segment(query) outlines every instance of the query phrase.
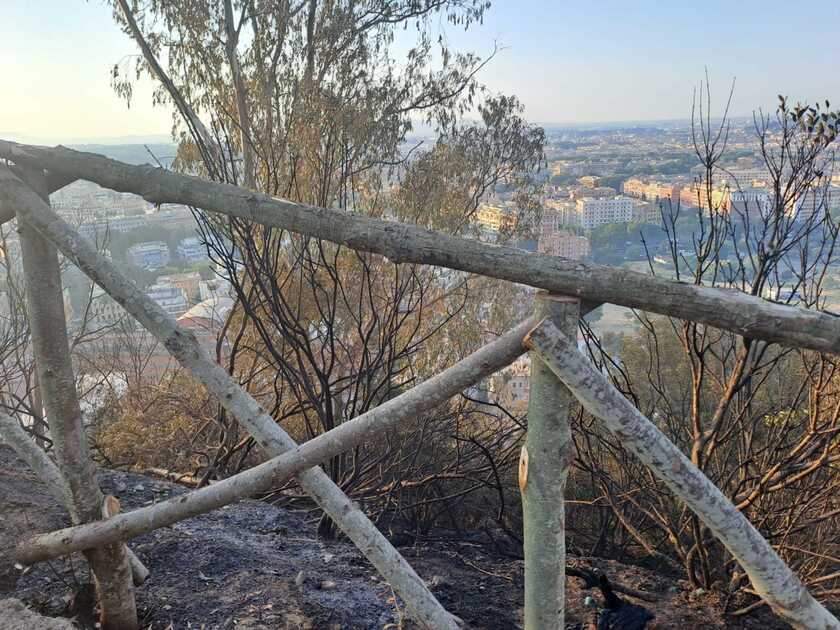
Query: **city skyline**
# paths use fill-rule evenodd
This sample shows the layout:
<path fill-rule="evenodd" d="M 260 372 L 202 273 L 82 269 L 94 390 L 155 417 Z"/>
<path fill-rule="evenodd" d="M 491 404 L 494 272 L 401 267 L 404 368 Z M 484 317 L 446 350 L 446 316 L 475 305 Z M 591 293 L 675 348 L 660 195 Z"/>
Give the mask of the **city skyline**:
<path fill-rule="evenodd" d="M 840 98 L 840 79 L 832 69 L 832 60 L 838 58 L 840 43 L 833 33 L 840 6 L 827 0 L 812 4 L 808 16 L 792 12 L 782 2 L 747 2 L 735 7 L 716 0 L 701 6 L 660 6 L 642 1 L 630 15 L 616 1 L 584 6 L 530 0 L 522 3 L 498 2 L 490 8 L 483 23 L 465 31 L 448 26 L 445 36 L 452 47 L 485 55 L 497 44 L 502 48 L 478 77 L 492 91 L 517 95 L 525 105 L 527 119 L 544 125 L 579 125 L 629 121 L 685 120 L 690 114 L 691 93 L 708 66 L 717 103 L 721 106 L 733 76 L 737 79 L 732 114 L 743 117 L 758 107 L 773 107 L 778 92 L 803 100 Z M 3 9 L 9 19 L 0 20 L 0 52 L 7 61 L 5 98 L 0 101 L 0 133 L 44 142 L 125 141 L 128 136 L 143 136 L 141 142 L 165 139 L 173 123 L 169 107 L 151 105 L 154 84 L 146 78 L 136 84 L 130 109 L 110 88 L 110 70 L 114 64 L 137 52 L 133 42 L 114 24 L 109 7 L 102 2 L 68 3 L 49 0 L 35 4 L 11 3 Z M 772 41 L 779 51 L 768 64 L 767 44 Z M 401 34 L 394 45 L 399 49 L 408 43 Z"/>

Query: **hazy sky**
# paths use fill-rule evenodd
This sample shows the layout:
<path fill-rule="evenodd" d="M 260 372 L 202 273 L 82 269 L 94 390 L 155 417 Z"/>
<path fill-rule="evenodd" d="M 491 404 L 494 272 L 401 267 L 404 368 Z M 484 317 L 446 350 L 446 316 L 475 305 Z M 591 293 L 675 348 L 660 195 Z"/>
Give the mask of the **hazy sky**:
<path fill-rule="evenodd" d="M 746 114 L 759 105 L 773 105 L 779 92 L 803 99 L 828 98 L 840 105 L 840 34 L 840 0 L 815 0 L 806 4 L 772 0 L 707 0 L 698 3 L 681 0 L 607 0 L 570 2 L 563 0 L 496 0 L 483 25 L 467 32 L 451 28 L 446 31 L 451 46 L 486 54 L 497 40 L 505 48 L 480 76 L 492 90 L 517 94 L 526 105 L 526 116 L 533 121 L 568 123 L 602 121 L 683 118 L 688 116 L 692 89 L 707 66 L 721 98 L 733 76 L 737 77 L 734 114 Z M 0 0 L 0 74 L 4 83 L 0 98 L 0 134 L 16 133 L 51 141 L 168 133 L 171 119 L 168 109 L 151 107 L 151 84 L 137 85 L 131 109 L 111 92 L 108 70 L 119 60 L 136 52 L 132 43 L 114 26 L 109 8 L 100 0 Z"/>

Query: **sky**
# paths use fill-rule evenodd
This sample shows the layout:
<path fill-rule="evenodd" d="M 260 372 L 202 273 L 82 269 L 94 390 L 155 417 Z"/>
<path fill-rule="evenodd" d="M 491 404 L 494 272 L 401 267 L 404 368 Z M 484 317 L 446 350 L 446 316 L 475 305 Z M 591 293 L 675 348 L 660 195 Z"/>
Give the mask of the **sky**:
<path fill-rule="evenodd" d="M 788 0 L 707 0 L 698 3 L 681 0 L 575 0 L 495 0 L 483 24 L 466 31 L 448 26 L 445 34 L 452 48 L 488 54 L 496 42 L 503 48 L 479 76 L 491 91 L 517 95 L 525 106 L 528 120 L 544 123 L 575 123 L 677 119 L 689 117 L 692 91 L 708 67 L 714 94 L 723 100 L 732 78 L 737 79 L 732 113 L 745 116 L 758 107 L 772 107 L 779 92 L 800 99 L 840 101 L 840 35 L 840 0 L 812 0 L 804 11 Z M 130 109 L 110 88 L 110 70 L 114 64 L 137 52 L 133 42 L 118 29 L 104 0 L 0 0 L 0 75 L 4 80 L 0 98 L 0 134 L 47 142 L 112 141 L 132 136 L 147 137 L 169 134 L 172 113 L 165 107 L 152 107 L 152 83 L 146 79 L 136 86 Z"/>

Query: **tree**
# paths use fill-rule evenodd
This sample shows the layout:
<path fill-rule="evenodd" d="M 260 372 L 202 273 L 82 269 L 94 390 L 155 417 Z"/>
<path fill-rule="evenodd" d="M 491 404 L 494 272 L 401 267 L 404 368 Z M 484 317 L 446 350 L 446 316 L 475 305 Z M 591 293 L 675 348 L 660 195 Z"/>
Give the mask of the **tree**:
<path fill-rule="evenodd" d="M 487 60 L 450 50 L 443 36 L 435 38 L 435 19 L 466 27 L 484 16 L 485 2 L 441 0 L 319 3 L 307 2 L 144 3 L 133 8 L 119 0 L 114 13 L 144 52 L 137 65 L 162 83 L 157 97 L 171 99 L 179 113 L 174 130 L 180 141 L 176 167 L 302 202 L 407 221 L 455 233 L 474 232 L 473 217 L 483 199 L 505 184 L 514 185 L 518 232 L 535 227 L 539 212 L 535 174 L 543 162 L 543 131 L 525 124 L 516 98 L 493 96 L 477 105 L 478 123 L 462 122 L 483 91 L 475 76 Z M 226 365 L 297 437 L 308 438 L 332 428 L 391 397 L 484 341 L 484 335 L 465 328 L 462 335 L 452 326 L 460 321 L 488 320 L 483 305 L 499 284 L 416 265 L 394 265 L 381 258 L 233 218 L 223 220 L 196 212 L 206 244 L 236 293 L 236 306 L 225 329 L 230 350 Z M 333 480 L 358 497 L 375 496 L 393 480 L 371 478 L 396 447 L 357 450 L 328 464 Z M 226 437 L 214 456 L 208 476 L 234 472 L 255 443 L 237 439 L 238 431 L 222 412 L 217 419 Z M 400 28 L 415 28 L 416 41 L 403 60 L 393 54 L 394 37 Z M 417 119 L 434 127 L 436 138 L 429 148 L 408 142 Z M 114 86 L 120 94 L 131 97 L 126 65 L 114 69 Z M 330 523 L 324 520 L 321 532 L 330 533 Z M 158 59 L 167 51 L 166 70 Z"/>
<path fill-rule="evenodd" d="M 831 356 L 793 350 L 686 321 L 637 314 L 642 332 L 624 339 L 619 361 L 613 361 L 593 343 L 594 357 L 612 374 L 615 384 L 630 397 L 751 520 L 810 585 L 827 591 L 834 588 L 834 578 L 823 576 L 830 563 L 819 551 L 835 541 L 837 507 L 836 438 L 840 428 L 834 403 L 838 384 L 836 360 Z M 729 127 L 725 112 L 721 123 L 712 124 L 709 112 L 708 85 L 704 85 L 693 120 L 696 153 L 703 170 L 696 183 L 696 221 L 691 256 L 678 243 L 676 226 L 683 209 L 671 207 L 664 224 L 672 266 L 679 280 L 733 289 L 817 310 L 825 304 L 823 287 L 838 235 L 838 226 L 822 202 L 804 212 L 799 200 L 827 185 L 826 163 L 832 159 L 832 144 L 836 136 L 837 113 L 803 106 L 790 107 L 784 98 L 773 116 L 757 112 L 754 125 L 757 154 L 769 174 L 768 197 L 737 203 L 738 195 L 719 196 L 718 189 L 730 179 L 720 165 L 726 153 Z M 674 557 L 694 586 L 726 585 L 728 596 L 748 588 L 745 577 L 699 519 L 661 490 L 660 483 L 626 454 L 620 442 L 606 436 L 583 414 L 577 426 L 578 466 L 595 510 L 579 517 L 599 534 L 586 537 L 597 551 L 627 551 L 638 547 L 672 565 Z M 740 191 L 737 181 L 729 183 L 727 190 Z"/>

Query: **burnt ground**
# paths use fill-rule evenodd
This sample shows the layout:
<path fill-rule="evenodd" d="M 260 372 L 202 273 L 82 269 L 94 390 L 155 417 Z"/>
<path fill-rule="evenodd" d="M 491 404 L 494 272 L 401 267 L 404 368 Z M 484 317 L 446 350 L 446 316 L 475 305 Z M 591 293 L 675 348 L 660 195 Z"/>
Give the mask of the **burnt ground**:
<path fill-rule="evenodd" d="M 136 593 L 143 629 L 369 629 L 401 626 L 401 608 L 389 587 L 349 542 L 318 540 L 314 523 L 301 514 L 256 501 L 245 501 L 134 539 L 131 546 L 151 571 L 151 577 Z M 22 536 L 66 526 L 68 518 L 24 464 L 6 446 L 0 448 L 0 597 L 16 597 L 45 615 L 72 617 L 83 628 L 90 612 L 78 587 L 88 581 L 82 556 L 38 565 L 22 571 L 13 566 L 10 549 Z M 486 543 L 440 540 L 400 548 L 420 575 L 427 580 L 442 603 L 474 628 L 500 629 L 522 627 L 523 566 L 521 560 L 506 557 Z M 660 602 L 645 605 L 658 616 L 650 628 L 788 628 L 764 611 L 743 620 L 724 617 L 715 594 L 694 597 L 684 584 L 644 568 L 593 558 L 577 558 L 582 566 L 601 569 L 618 584 L 660 595 Z M 104 492 L 117 495 L 126 511 L 186 491 L 183 487 L 131 473 L 104 470 L 99 477 Z M 598 592 L 583 590 L 579 579 L 568 579 L 568 629 L 587 628 L 594 612 L 583 603 L 588 594 L 598 598 Z"/>

